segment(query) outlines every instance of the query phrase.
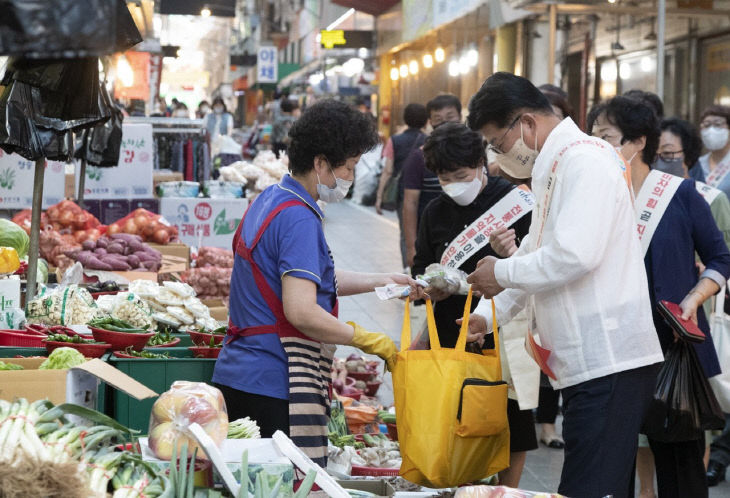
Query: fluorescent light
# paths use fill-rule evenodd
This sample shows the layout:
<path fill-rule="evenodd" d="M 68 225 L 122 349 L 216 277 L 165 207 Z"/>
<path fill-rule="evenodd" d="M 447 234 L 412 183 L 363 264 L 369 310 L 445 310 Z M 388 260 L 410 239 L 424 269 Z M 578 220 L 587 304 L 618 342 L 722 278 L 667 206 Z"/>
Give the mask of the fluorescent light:
<path fill-rule="evenodd" d="M 616 81 L 617 77 L 617 72 L 615 63 L 609 62 L 601 66 L 600 76 L 602 81 L 607 82 L 612 82 Z"/>
<path fill-rule="evenodd" d="M 443 48 L 438 46 L 435 50 L 434 55 L 436 62 L 443 62 L 445 59 L 445 52 Z"/>
<path fill-rule="evenodd" d="M 355 13 L 355 9 L 354 8 L 350 8 L 350 9 L 329 25 L 328 25 L 326 29 L 327 31 L 332 30 L 334 29 L 348 18 Z"/>
<path fill-rule="evenodd" d="M 399 69 L 401 78 L 404 78 L 408 76 L 408 67 L 406 64 L 402 64 Z"/>
<path fill-rule="evenodd" d="M 640 63 L 640 67 L 642 72 L 650 72 L 654 69 L 654 65 L 652 59 L 648 56 L 644 56 L 643 58 L 642 56 Z"/>
<path fill-rule="evenodd" d="M 450 76 L 455 77 L 459 75 L 460 73 L 459 63 L 457 60 L 453 59 L 449 62 L 448 68 L 448 72 Z"/>
<path fill-rule="evenodd" d="M 430 53 L 429 55 L 428 53 L 424 55 L 422 59 L 423 65 L 427 69 L 432 67 L 434 62 L 432 57 Z"/>
<path fill-rule="evenodd" d="M 212 13 L 209 7 L 207 6 L 205 6 L 201 9 L 200 14 L 201 16 L 205 18 L 210 17 Z"/>
<path fill-rule="evenodd" d="M 472 67 L 476 66 L 478 62 L 478 57 L 479 55 L 477 50 L 475 49 L 471 49 L 467 52 L 467 56 L 466 54 L 468 64 Z"/>
<path fill-rule="evenodd" d="M 342 65 L 344 74 L 348 77 L 351 77 L 361 72 L 364 68 L 364 63 L 363 59 L 359 58 L 351 58 Z"/>
<path fill-rule="evenodd" d="M 390 71 L 390 76 L 391 80 L 396 81 L 399 79 L 399 73 L 398 68 L 394 67 L 392 67 Z"/>
<path fill-rule="evenodd" d="M 469 63 L 469 60 L 467 55 L 462 55 L 459 60 L 458 64 L 459 66 L 459 70 L 461 74 L 467 74 L 469 71 L 471 67 Z"/>
<path fill-rule="evenodd" d="M 620 64 L 619 69 L 619 75 L 621 79 L 627 79 L 631 78 L 632 72 L 631 66 L 626 62 L 624 62 Z"/>
<path fill-rule="evenodd" d="M 414 75 L 418 73 L 419 68 L 418 64 L 416 60 L 412 60 L 409 64 L 409 70 L 410 74 Z"/>

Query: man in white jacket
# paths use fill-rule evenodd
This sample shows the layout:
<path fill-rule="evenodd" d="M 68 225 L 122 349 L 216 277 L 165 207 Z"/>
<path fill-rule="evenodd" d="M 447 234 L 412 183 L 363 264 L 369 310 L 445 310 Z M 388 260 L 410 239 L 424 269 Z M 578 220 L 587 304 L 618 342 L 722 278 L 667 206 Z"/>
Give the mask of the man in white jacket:
<path fill-rule="evenodd" d="M 484 296 L 470 324 L 473 339 L 491 329 L 492 313 L 489 298 L 494 296 L 498 323 L 505 323 L 526 307 L 532 332 L 539 337 L 541 345 L 550 352 L 542 366 L 552 377 L 554 386 L 563 392 L 565 460 L 558 492 L 573 497 L 633 496 L 634 462 L 641 423 L 652 396 L 659 364 L 664 360 L 653 324 L 645 270 L 636 228 L 635 215 L 622 161 L 610 144 L 582 133 L 570 118 L 560 121 L 541 92 L 525 79 L 505 72 L 492 75 L 470 101 L 468 125 L 483 134 L 503 171 L 514 178 L 532 178 L 532 187 L 537 201 L 529 233 L 513 256 L 507 259 L 485 258 L 468 280 Z"/>

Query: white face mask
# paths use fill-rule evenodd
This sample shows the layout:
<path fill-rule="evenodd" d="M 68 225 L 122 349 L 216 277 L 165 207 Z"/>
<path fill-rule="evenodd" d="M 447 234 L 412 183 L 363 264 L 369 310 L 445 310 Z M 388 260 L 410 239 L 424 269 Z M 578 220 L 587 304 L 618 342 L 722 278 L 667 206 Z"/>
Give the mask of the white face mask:
<path fill-rule="evenodd" d="M 222 106 L 216 106 L 213 108 L 215 113 L 219 114 L 223 113 L 224 109 Z"/>
<path fill-rule="evenodd" d="M 475 176 L 473 180 L 466 182 L 456 182 L 447 184 L 442 187 L 445 193 L 457 204 L 461 206 L 468 206 L 475 200 L 481 190 L 483 177 L 484 177 L 484 168 L 480 168 L 480 170 Z"/>
<path fill-rule="evenodd" d="M 496 160 L 502 170 L 508 175 L 517 179 L 526 179 L 531 177 L 534 164 L 539 153 L 537 149 L 537 133 L 535 136 L 535 144 L 534 149 L 528 147 L 523 140 L 523 133 L 522 122 L 520 122 L 521 137 L 517 140 L 509 151 L 502 154 L 498 154 Z"/>
<path fill-rule="evenodd" d="M 333 170 L 330 168 L 332 174 L 336 181 L 336 184 L 334 188 L 328 186 L 321 183 L 321 182 L 317 173 L 318 182 L 317 187 L 317 191 L 320 199 L 325 202 L 330 203 L 334 203 L 342 201 L 346 197 L 353 182 L 336 177 Z"/>
<path fill-rule="evenodd" d="M 634 153 L 631 157 L 627 159 L 624 155 L 622 151 L 624 146 L 622 144 L 621 146 L 615 147 L 616 152 L 618 153 L 621 158 L 625 160 L 628 164 L 631 164 L 636 155 L 637 155 L 638 151 Z"/>
<path fill-rule="evenodd" d="M 728 141 L 730 129 L 712 126 L 701 130 L 701 134 L 702 140 L 706 148 L 711 151 L 719 150 L 725 147 Z"/>

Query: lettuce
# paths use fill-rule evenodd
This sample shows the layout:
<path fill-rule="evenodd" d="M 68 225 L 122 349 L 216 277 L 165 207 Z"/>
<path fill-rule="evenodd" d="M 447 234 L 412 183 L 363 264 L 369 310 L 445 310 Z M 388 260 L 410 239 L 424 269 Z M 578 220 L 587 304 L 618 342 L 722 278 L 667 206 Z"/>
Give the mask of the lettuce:
<path fill-rule="evenodd" d="M 0 218 L 0 246 L 12 247 L 17 251 L 19 258 L 24 258 L 28 252 L 29 246 L 29 236 L 20 226 L 9 220 Z"/>
<path fill-rule="evenodd" d="M 51 352 L 49 356 L 37 369 L 67 369 L 81 364 L 86 361 L 85 357 L 78 350 L 68 347 L 60 347 Z"/>

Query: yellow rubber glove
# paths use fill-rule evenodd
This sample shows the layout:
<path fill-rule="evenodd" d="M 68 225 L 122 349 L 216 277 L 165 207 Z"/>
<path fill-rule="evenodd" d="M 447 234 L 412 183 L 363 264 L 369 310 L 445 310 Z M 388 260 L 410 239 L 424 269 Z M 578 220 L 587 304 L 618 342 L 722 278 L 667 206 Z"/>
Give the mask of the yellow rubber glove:
<path fill-rule="evenodd" d="M 386 363 L 388 370 L 392 371 L 395 365 L 397 355 L 398 351 L 395 344 L 390 337 L 382 333 L 376 332 L 370 332 L 353 322 L 346 322 L 354 328 L 354 335 L 351 344 L 366 353 L 376 355 L 383 359 Z"/>

